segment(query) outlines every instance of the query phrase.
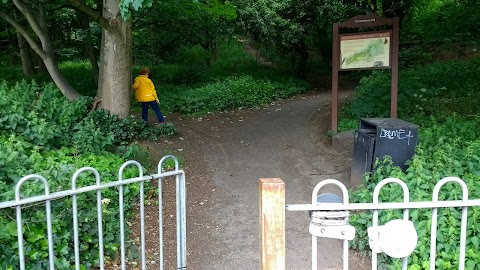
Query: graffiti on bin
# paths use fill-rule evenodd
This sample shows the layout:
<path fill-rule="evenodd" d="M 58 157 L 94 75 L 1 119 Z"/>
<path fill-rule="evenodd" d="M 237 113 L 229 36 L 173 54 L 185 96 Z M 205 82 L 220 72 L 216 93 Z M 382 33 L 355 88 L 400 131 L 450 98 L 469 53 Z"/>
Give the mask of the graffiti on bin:
<path fill-rule="evenodd" d="M 381 128 L 380 138 L 387 138 L 391 140 L 395 139 L 402 140 L 406 139 L 407 141 L 407 145 L 410 145 L 410 139 L 413 138 L 412 132 L 409 129 L 408 131 L 404 129 L 393 129 L 393 130 Z"/>

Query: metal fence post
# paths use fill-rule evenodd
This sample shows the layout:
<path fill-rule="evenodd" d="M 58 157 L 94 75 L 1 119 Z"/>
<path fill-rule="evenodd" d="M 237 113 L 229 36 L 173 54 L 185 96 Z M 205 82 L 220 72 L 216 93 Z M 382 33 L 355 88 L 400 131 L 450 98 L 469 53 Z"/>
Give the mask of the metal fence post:
<path fill-rule="evenodd" d="M 285 270 L 285 184 L 280 178 L 259 178 L 259 198 L 260 220 L 260 235 L 261 269 L 264 270 Z"/>

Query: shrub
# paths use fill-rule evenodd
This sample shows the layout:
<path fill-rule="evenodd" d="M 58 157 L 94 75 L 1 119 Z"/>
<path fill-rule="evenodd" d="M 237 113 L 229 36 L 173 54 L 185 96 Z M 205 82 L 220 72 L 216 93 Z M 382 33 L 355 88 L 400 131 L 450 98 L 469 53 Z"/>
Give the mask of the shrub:
<path fill-rule="evenodd" d="M 129 144 L 133 139 L 154 139 L 161 135 L 171 136 L 177 132 L 176 128 L 171 124 L 158 128 L 150 126 L 132 116 L 121 119 L 105 110 L 99 110 L 87 115 L 87 107 L 92 98 L 82 97 L 72 102 L 64 98 L 53 84 L 47 84 L 40 86 L 33 81 L 29 83 L 22 81 L 10 88 L 6 82 L 0 83 L 0 134 L 13 134 L 24 137 L 25 141 L 33 144 L 45 150 L 56 149 L 61 147 L 74 145 L 83 153 L 100 153 L 106 149 L 114 152 L 114 146 Z"/>
<path fill-rule="evenodd" d="M 59 67 L 62 73 L 70 84 L 74 88 L 82 95 L 93 97 L 97 94 L 97 86 L 94 79 L 92 72 L 92 68 L 90 62 L 86 61 L 77 60 L 75 61 L 65 61 L 60 63 Z"/>
<path fill-rule="evenodd" d="M 59 63 L 59 68 L 66 79 L 80 94 L 92 97 L 96 95 L 97 87 L 94 80 L 90 63 L 86 61 L 75 60 L 77 61 L 67 61 Z M 0 81 L 4 80 L 12 84 L 25 79 L 25 76 L 21 67 L 15 67 L 9 66 L 5 68 L 0 67 Z M 52 83 L 53 81 L 48 73 L 38 73 L 27 79 L 29 82 L 33 80 L 39 84 Z"/>
<path fill-rule="evenodd" d="M 477 78 L 480 73 L 480 57 L 467 61 L 457 61 L 436 63 L 426 66 L 418 66 L 403 70 L 399 75 L 398 114 L 400 118 L 408 119 L 416 115 L 433 115 L 457 113 L 465 115 L 474 115 L 480 113 L 480 107 L 475 104 L 479 97 L 480 82 Z M 377 71 L 362 79 L 357 89 L 354 99 L 342 109 L 343 118 L 378 117 L 389 117 L 390 107 L 390 73 L 381 71 Z"/>
<path fill-rule="evenodd" d="M 479 118 L 468 119 L 455 116 L 444 119 L 428 118 L 420 130 L 420 142 L 416 149 L 416 153 L 405 172 L 398 167 L 393 166 L 390 161 L 378 162 L 373 175 L 365 179 L 364 188 L 354 192 L 351 196 L 351 201 L 355 203 L 362 203 L 371 202 L 373 191 L 377 183 L 386 177 L 395 177 L 404 181 L 410 189 L 410 201 L 431 201 L 434 185 L 442 178 L 448 176 L 457 176 L 465 181 L 469 189 L 469 198 L 480 198 L 480 188 L 477 183 L 480 179 L 480 122 Z M 460 209 L 439 209 L 437 243 L 437 269 L 449 269 L 458 267 L 458 261 L 460 225 Z M 410 257 L 410 268 L 415 269 L 428 269 L 429 253 L 431 209 L 422 210 L 416 209 L 410 211 L 410 219 L 414 222 L 419 238 L 417 248 Z M 477 223 L 480 212 L 478 208 L 470 208 L 468 213 L 466 269 L 478 269 L 480 265 L 480 227 Z M 366 212 L 353 215 L 349 222 L 357 228 L 357 237 L 350 242 L 352 247 L 361 250 L 366 250 L 368 246 L 367 226 L 371 226 L 372 214 Z M 403 193 L 398 185 L 386 185 L 380 193 L 380 202 L 396 202 L 403 201 Z M 462 192 L 458 184 L 447 184 L 441 190 L 439 200 L 461 200 Z M 393 260 L 382 255 L 378 259 L 382 268 L 389 269 L 401 269 L 400 260 Z M 381 212 L 379 219 L 380 224 L 384 224 L 389 220 L 402 217 L 399 210 L 386 210 Z"/>
<path fill-rule="evenodd" d="M 0 134 L 14 134 L 24 137 L 27 141 L 43 148 L 47 150 L 57 148 L 66 145 L 70 133 L 76 123 L 80 121 L 85 115 L 90 98 L 80 98 L 74 102 L 70 102 L 64 98 L 52 84 L 47 84 L 41 87 L 33 81 L 30 84 L 25 81 L 21 81 L 10 87 L 4 82 L 0 84 Z"/>
<path fill-rule="evenodd" d="M 79 155 L 75 149 L 66 147 L 53 151 L 40 152 L 38 147 L 25 141 L 22 137 L 11 136 L 7 138 L 0 136 L 0 162 L 2 169 L 0 173 L 0 197 L 3 202 L 14 198 L 14 187 L 22 175 L 37 173 L 45 177 L 49 182 L 50 191 L 59 191 L 69 189 L 71 185 L 70 176 L 80 167 L 94 165 L 101 175 L 103 183 L 117 180 L 117 171 L 123 162 L 123 159 L 111 153 L 105 152 L 99 155 L 87 154 Z M 22 210 L 24 222 L 25 256 L 29 269 L 48 269 L 48 255 L 46 229 L 45 209 L 43 205 L 32 205 Z M 72 199 L 70 197 L 52 201 L 53 235 L 55 246 L 54 251 L 56 255 L 55 266 L 60 269 L 66 269 L 70 268 L 73 256 L 72 209 Z M 88 269 L 98 264 L 98 235 L 96 223 L 96 209 L 92 209 L 92 205 L 96 205 L 96 197 L 94 192 L 76 196 L 78 200 L 78 211 L 79 223 L 81 264 Z M 0 269 L 18 269 L 19 265 L 15 216 L 14 208 L 3 209 L 0 218 Z M 118 190 L 113 188 L 102 191 L 102 197 L 110 202 L 102 207 L 105 247 L 105 255 L 110 258 L 114 257 L 119 247 L 119 225 Z M 130 185 L 124 188 L 125 213 L 127 217 L 131 216 L 135 211 L 130 211 L 139 193 L 139 185 Z M 22 196 L 31 196 L 43 194 L 43 187 L 39 182 L 29 181 L 23 185 Z M 95 184 L 95 178 L 84 173 L 77 181 L 77 187 Z M 135 177 L 139 173 L 133 168 L 127 168 L 124 173 L 125 178 Z"/>
<path fill-rule="evenodd" d="M 306 85 L 300 82 L 292 80 L 281 82 L 274 82 L 267 80 L 257 80 L 249 76 L 242 76 L 238 77 L 230 77 L 224 80 L 215 82 L 202 87 L 187 89 L 183 91 L 178 89 L 172 93 L 165 93 L 161 99 L 164 107 L 170 111 L 191 114 L 205 114 L 209 112 L 214 112 L 230 110 L 238 108 L 250 108 L 267 104 L 275 100 L 289 97 L 306 91 Z"/>
<path fill-rule="evenodd" d="M 81 98 L 73 102 L 66 100 L 52 84 L 39 85 L 34 82 L 29 83 L 22 81 L 11 87 L 4 82 L 0 84 L 0 200 L 7 201 L 14 198 L 14 187 L 21 177 L 34 173 L 38 173 L 48 179 L 51 192 L 68 189 L 71 185 L 70 178 L 76 169 L 86 166 L 93 166 L 100 172 L 103 183 L 117 180 L 118 169 L 125 159 L 140 157 L 145 160 L 144 152 L 130 142 L 136 139 L 155 138 L 159 135 L 171 136 L 177 129 L 171 124 L 164 125 L 160 128 L 151 127 L 133 117 L 122 119 L 101 110 L 87 115 L 87 108 L 90 98 Z M 25 251 L 26 260 L 32 269 L 46 269 L 48 255 L 45 225 L 45 209 L 40 205 L 30 205 L 23 210 L 23 217 L 25 221 Z M 68 269 L 73 259 L 72 229 L 71 197 L 52 201 L 53 227 L 56 259 L 55 264 L 58 269 Z M 96 201 L 95 194 L 78 195 L 81 261 L 83 269 L 90 269 L 98 264 L 98 255 L 95 251 L 98 247 L 96 220 L 96 210 L 91 207 Z M 0 269 L 18 269 L 16 226 L 13 209 L 3 209 L 0 215 Z M 118 193 L 116 189 L 102 190 L 102 196 L 110 201 L 110 206 L 106 203 L 102 207 L 104 232 L 105 254 L 111 258 L 115 255 L 119 247 L 119 230 Z M 139 191 L 138 185 L 129 185 L 125 189 L 125 200 L 126 218 L 135 212 L 131 210 Z M 22 188 L 22 196 L 27 197 L 44 193 L 42 186 L 29 181 Z M 96 183 L 92 176 L 82 175 L 77 182 L 78 187 Z M 138 175 L 135 169 L 126 169 L 124 177 L 128 178 Z M 116 155 L 106 150 L 116 151 Z"/>

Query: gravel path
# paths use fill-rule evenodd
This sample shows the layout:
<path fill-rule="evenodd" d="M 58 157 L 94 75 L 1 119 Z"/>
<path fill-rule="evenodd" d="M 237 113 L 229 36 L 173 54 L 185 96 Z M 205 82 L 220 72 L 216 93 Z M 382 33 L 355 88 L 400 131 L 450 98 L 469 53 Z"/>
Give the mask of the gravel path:
<path fill-rule="evenodd" d="M 181 130 L 180 136 L 166 141 L 166 145 L 184 158 L 184 168 L 186 172 L 188 193 L 187 231 L 188 269 L 208 270 L 215 269 L 259 269 L 258 178 L 279 177 L 286 182 L 286 204 L 309 203 L 314 186 L 321 180 L 332 178 L 342 181 L 348 186 L 351 161 L 351 151 L 333 149 L 326 135 L 330 125 L 330 94 L 325 92 L 301 96 L 276 103 L 264 108 L 217 114 L 195 119 L 188 119 L 173 115 L 166 119 L 175 123 Z M 286 212 L 287 269 L 295 270 L 311 269 L 311 238 L 308 232 L 309 218 L 307 212 Z M 318 253 L 319 269 L 341 269 L 341 240 L 320 239 Z M 368 269 L 361 257 L 353 255 L 350 269 Z M 340 96 L 344 99 L 351 96 L 352 92 L 341 92 Z M 335 189 L 330 192 L 338 193 Z"/>

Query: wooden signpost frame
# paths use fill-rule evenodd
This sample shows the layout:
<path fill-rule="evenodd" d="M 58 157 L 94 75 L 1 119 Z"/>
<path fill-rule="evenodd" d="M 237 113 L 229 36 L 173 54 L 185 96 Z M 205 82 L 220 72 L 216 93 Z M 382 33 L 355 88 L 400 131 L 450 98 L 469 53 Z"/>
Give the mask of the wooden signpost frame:
<path fill-rule="evenodd" d="M 389 66 L 391 69 L 391 109 L 390 114 L 391 118 L 397 118 L 397 106 L 398 84 L 398 63 L 399 41 L 399 18 L 384 18 L 374 14 L 368 15 L 359 15 L 351 18 L 345 22 L 333 24 L 333 40 L 332 71 L 332 119 L 332 131 L 335 135 L 338 131 L 338 89 L 340 66 L 340 38 L 339 30 L 342 28 L 368 28 L 387 25 L 391 26 L 390 49 L 390 61 Z M 371 32 L 361 32 L 361 34 L 367 34 Z M 371 68 L 360 68 L 363 69 L 376 69 L 373 67 Z M 384 69 L 386 67 L 379 67 Z"/>

